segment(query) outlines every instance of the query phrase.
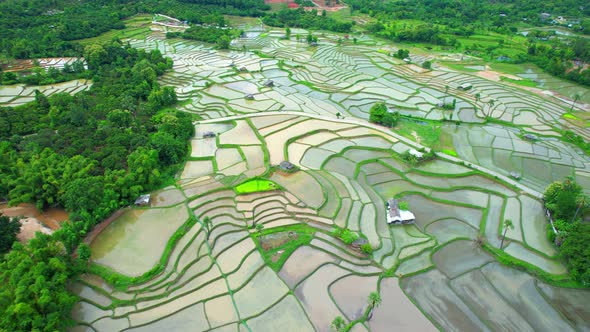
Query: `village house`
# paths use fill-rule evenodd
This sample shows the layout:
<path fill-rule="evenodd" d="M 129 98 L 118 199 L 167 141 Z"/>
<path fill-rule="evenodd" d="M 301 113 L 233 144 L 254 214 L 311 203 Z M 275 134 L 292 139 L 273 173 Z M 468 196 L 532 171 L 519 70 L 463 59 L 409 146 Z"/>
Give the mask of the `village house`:
<path fill-rule="evenodd" d="M 415 217 L 413 213 L 407 210 L 401 210 L 399 206 L 399 201 L 396 199 L 390 199 L 387 203 L 387 224 L 400 225 L 411 224 L 415 222 Z"/>
<path fill-rule="evenodd" d="M 291 171 L 296 167 L 291 162 L 287 161 L 282 161 L 279 165 L 280 168 L 285 171 Z"/>
<path fill-rule="evenodd" d="M 470 90 L 472 88 L 472 84 L 470 83 L 464 83 L 460 85 L 459 85 L 457 89 L 465 91 Z"/>
<path fill-rule="evenodd" d="M 137 206 L 148 206 L 150 202 L 151 195 L 149 194 L 145 194 L 147 195 L 142 195 L 137 198 L 134 203 Z"/>

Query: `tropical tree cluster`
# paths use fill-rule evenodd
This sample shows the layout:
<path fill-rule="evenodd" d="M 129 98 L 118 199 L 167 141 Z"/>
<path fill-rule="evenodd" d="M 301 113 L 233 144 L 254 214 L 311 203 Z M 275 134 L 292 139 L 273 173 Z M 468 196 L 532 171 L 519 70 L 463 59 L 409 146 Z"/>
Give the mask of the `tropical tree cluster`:
<path fill-rule="evenodd" d="M 55 238 L 44 234 L 38 233 L 37 237 L 33 239 L 26 245 L 16 242 L 13 249 L 0 259 L 0 299 L 0 330 L 7 331 L 63 331 L 73 323 L 70 315 L 73 305 L 79 300 L 67 291 L 67 286 L 71 277 L 79 271 L 77 263 L 67 253 L 62 243 Z"/>
<path fill-rule="evenodd" d="M 0 108 L 0 197 L 9 199 L 10 205 L 25 202 L 34 203 L 37 207 L 60 206 L 70 212 L 70 220 L 51 236 L 39 235 L 27 246 L 17 244 L 12 251 L 0 259 L 0 281 L 3 285 L 0 291 L 0 331 L 49 331 L 64 330 L 68 324 L 72 306 L 77 300 L 66 291 L 67 280 L 84 268 L 71 256 L 76 253 L 81 261 L 87 261 L 90 256 L 89 247 L 79 244 L 82 237 L 98 222 L 120 207 L 128 204 L 140 194 L 155 188 L 177 171 L 188 150 L 188 140 L 194 133 L 191 115 L 165 108 L 177 101 L 173 88 L 160 86 L 156 78 L 172 67 L 172 60 L 163 57 L 159 51 L 145 52 L 113 42 L 105 45 L 88 45 L 84 51 L 89 70 L 86 74 L 93 79 L 93 86 L 87 91 L 72 95 L 64 93 L 47 96 L 37 92 L 35 101 L 21 106 Z"/>
<path fill-rule="evenodd" d="M 587 241 L 590 240 L 590 224 L 582 220 L 585 213 L 590 203 L 590 199 L 583 191 L 582 187 L 574 181 L 573 177 L 568 177 L 563 181 L 554 182 L 547 187 L 544 193 L 544 197 L 545 207 L 550 211 L 554 221 L 554 225 L 558 233 L 554 234 L 552 229 L 548 230 L 551 237 L 559 247 L 559 253 L 565 262 L 572 277 L 576 280 L 590 286 L 590 248 Z"/>
<path fill-rule="evenodd" d="M 228 49 L 232 39 L 237 37 L 242 33 L 238 30 L 218 27 L 219 26 L 199 26 L 195 25 L 187 29 L 184 33 L 176 32 L 167 33 L 167 38 L 180 37 L 187 39 L 196 40 L 205 42 L 215 44 L 221 49 Z"/>
<path fill-rule="evenodd" d="M 317 10 L 306 11 L 301 7 L 294 10 L 286 9 L 286 8 L 274 13 L 269 13 L 262 18 L 263 22 L 268 25 L 278 27 L 285 27 L 283 26 L 295 27 L 318 30 L 327 30 L 339 32 L 350 32 L 353 25 L 354 25 L 353 21 L 343 21 L 334 19 L 323 14 L 319 16 Z"/>
<path fill-rule="evenodd" d="M 399 112 L 391 112 L 388 108 L 384 102 L 378 102 L 371 107 L 369 117 L 369 122 L 380 124 L 389 127 L 394 127 L 399 120 L 400 116 Z"/>
<path fill-rule="evenodd" d="M 5 216 L 0 213 L 0 255 L 4 254 L 10 250 L 17 239 L 17 235 L 20 231 L 21 225 L 18 218 L 12 218 Z"/>

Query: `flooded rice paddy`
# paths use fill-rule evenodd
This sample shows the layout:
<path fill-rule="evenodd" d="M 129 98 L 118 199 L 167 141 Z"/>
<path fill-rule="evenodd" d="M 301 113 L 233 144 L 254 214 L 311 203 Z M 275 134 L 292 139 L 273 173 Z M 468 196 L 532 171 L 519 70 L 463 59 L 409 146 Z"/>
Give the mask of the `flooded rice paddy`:
<path fill-rule="evenodd" d="M 589 160 L 575 148 L 556 139 L 560 116 L 567 111 L 559 100 L 544 98 L 494 82 L 447 70 L 419 71 L 383 54 L 369 42 L 356 46 L 335 47 L 333 35 L 320 37 L 320 47 L 312 49 L 298 42 L 274 39 L 270 35 L 249 35 L 234 42 L 269 55 L 263 59 L 251 52 L 213 51 L 210 46 L 179 40 L 165 40 L 151 36 L 144 40 L 129 40 L 134 47 L 158 49 L 175 60 L 174 70 L 163 77 L 161 83 L 176 86 L 180 99 L 191 101 L 182 109 L 210 120 L 197 121 L 191 156 L 175 186 L 154 194 L 155 206 L 128 210 L 92 242 L 93 262 L 126 276 L 139 276 L 161 263 L 163 270 L 141 282 L 116 289 L 83 277 L 74 288 L 81 299 L 71 316 L 78 324 L 73 331 L 159 330 L 163 329 L 225 331 L 330 331 L 330 323 L 339 315 L 352 324 L 351 331 L 514 330 L 589 330 L 590 312 L 583 300 L 590 292 L 554 287 L 525 272 L 499 264 L 482 243 L 558 277 L 567 273 L 545 236 L 545 221 L 537 190 L 564 174 L 575 172 L 583 182 Z M 386 101 L 389 107 L 405 114 L 433 119 L 451 116 L 435 106 L 446 98 L 445 85 L 450 85 L 458 106 L 451 114 L 467 124 L 444 126 L 461 161 L 446 157 L 414 167 L 404 162 L 399 154 L 419 146 L 391 131 L 366 125 L 369 109 L 377 101 Z M 316 229 L 311 241 L 292 252 L 276 271 L 267 265 L 255 241 L 255 223 L 267 229 L 305 224 Z M 415 225 L 387 226 L 385 204 L 392 196 L 405 200 L 416 217 Z M 334 225 L 360 232 L 374 248 L 370 257 L 344 244 L 329 233 Z M 282 187 L 280 191 L 236 195 L 233 186 L 255 176 L 267 176 Z M 534 142 L 526 141 L 517 129 L 482 123 L 486 116 L 517 123 L 544 138 Z M 480 165 L 501 175 L 519 171 L 523 173 L 521 184 L 477 170 L 469 164 Z M 180 235 L 165 256 L 163 251 L 171 237 L 191 217 L 199 221 Z M 368 293 L 379 292 L 383 302 L 366 321 Z M 500 249 L 503 219 L 511 219 L 515 226 Z M 278 171 L 276 166 L 285 159 L 301 169 L 292 174 Z M 468 81 L 476 87 L 473 91 L 456 92 L 456 86 Z M 228 65 L 232 63 L 247 70 L 236 72 Z M 208 131 L 216 134 L 215 138 L 203 138 Z M 574 128 L 586 136 L 587 128 Z M 270 78 L 275 84 L 271 87 L 264 85 Z M 254 100 L 246 100 L 246 94 L 254 94 Z M 210 230 L 202 221 L 211 220 Z"/>

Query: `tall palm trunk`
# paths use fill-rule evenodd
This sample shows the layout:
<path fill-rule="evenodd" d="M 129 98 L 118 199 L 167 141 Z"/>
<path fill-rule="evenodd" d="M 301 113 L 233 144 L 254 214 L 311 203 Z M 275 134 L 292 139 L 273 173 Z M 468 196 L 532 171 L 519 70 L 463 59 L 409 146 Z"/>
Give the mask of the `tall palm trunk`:
<path fill-rule="evenodd" d="M 505 227 L 503 235 L 501 242 L 500 249 L 504 248 L 503 247 L 503 243 L 505 239 L 506 234 L 508 229 L 508 227 Z"/>

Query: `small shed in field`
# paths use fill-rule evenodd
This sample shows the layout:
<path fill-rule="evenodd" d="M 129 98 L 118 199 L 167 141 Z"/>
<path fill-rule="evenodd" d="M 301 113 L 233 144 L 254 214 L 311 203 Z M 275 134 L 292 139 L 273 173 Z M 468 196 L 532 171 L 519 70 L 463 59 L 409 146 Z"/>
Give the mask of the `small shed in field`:
<path fill-rule="evenodd" d="M 399 201 L 396 199 L 390 199 L 387 203 L 387 224 L 400 225 L 411 224 L 415 222 L 415 217 L 413 213 L 407 210 L 401 210 L 399 206 Z"/>
<path fill-rule="evenodd" d="M 148 206 L 150 202 L 151 195 L 149 194 L 144 194 L 146 195 L 142 195 L 137 198 L 134 203 L 137 206 Z"/>
<path fill-rule="evenodd" d="M 466 91 L 471 89 L 472 88 L 472 84 L 470 83 L 464 83 L 460 85 L 459 85 L 457 89 L 459 90 Z"/>

